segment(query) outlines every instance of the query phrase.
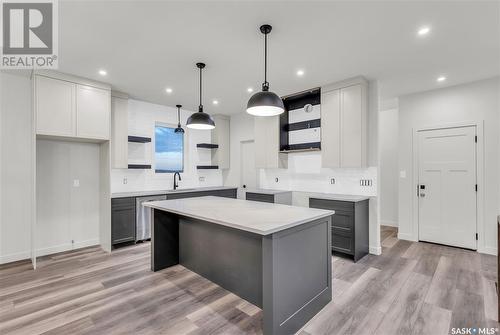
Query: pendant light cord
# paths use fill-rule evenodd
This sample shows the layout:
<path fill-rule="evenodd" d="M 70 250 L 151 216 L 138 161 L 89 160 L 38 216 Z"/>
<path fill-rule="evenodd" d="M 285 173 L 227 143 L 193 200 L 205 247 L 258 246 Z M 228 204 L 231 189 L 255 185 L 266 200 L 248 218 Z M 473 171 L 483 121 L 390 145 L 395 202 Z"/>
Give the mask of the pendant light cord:
<path fill-rule="evenodd" d="M 178 106 L 178 124 L 180 127 L 180 109 Z"/>
<path fill-rule="evenodd" d="M 202 68 L 200 68 L 200 96 L 199 111 L 201 112 L 203 111 L 202 100 Z"/>
<path fill-rule="evenodd" d="M 265 46 L 264 51 L 265 55 L 264 68 L 264 82 L 262 86 L 262 90 L 264 91 L 268 91 L 269 87 L 269 83 L 267 81 L 267 35 L 269 34 L 265 33 Z"/>

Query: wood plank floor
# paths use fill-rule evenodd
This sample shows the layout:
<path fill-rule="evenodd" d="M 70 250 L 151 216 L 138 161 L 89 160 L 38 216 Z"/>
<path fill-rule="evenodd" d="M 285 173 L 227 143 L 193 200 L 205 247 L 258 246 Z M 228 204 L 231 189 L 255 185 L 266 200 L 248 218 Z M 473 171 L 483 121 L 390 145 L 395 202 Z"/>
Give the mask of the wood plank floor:
<path fill-rule="evenodd" d="M 38 270 L 33 271 L 29 262 L 21 262 L 0 266 L 0 334 L 261 334 L 262 320 L 261 310 L 181 266 L 177 266 L 154 273 L 149 270 L 149 243 L 115 250 L 110 256 L 96 247 L 41 258 Z M 300 331 L 300 335 L 333 334 L 449 334 L 451 327 L 500 327 L 496 320 L 496 258 L 460 249 L 424 243 L 415 243 L 397 240 L 395 228 L 382 227 L 383 254 L 379 256 L 368 255 L 356 264 L 347 259 L 333 256 L 333 300 Z"/>

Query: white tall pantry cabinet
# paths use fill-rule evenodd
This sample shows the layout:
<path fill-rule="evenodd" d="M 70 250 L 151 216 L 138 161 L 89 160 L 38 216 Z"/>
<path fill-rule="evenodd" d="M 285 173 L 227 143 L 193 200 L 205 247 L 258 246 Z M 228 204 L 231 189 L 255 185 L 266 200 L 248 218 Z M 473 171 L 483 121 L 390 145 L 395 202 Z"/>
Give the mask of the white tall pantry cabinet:
<path fill-rule="evenodd" d="M 100 244 L 105 251 L 110 251 L 110 170 L 111 166 L 110 147 L 111 125 L 111 87 L 106 84 L 53 71 L 36 71 L 33 76 L 33 137 L 34 145 L 33 170 L 36 171 L 33 182 L 34 186 L 33 198 L 35 213 L 32 222 L 32 243 L 33 263 L 36 268 L 36 256 Z M 121 107 L 120 113 L 125 115 L 125 123 L 127 114 Z M 121 139 L 126 138 L 126 132 L 120 135 Z"/>
<path fill-rule="evenodd" d="M 321 147 L 322 167 L 327 168 L 332 168 L 347 167 L 351 168 L 366 167 L 367 161 L 367 83 L 365 79 L 361 78 L 356 78 L 342 82 L 322 87 L 321 98 L 321 124 L 322 132 Z"/>

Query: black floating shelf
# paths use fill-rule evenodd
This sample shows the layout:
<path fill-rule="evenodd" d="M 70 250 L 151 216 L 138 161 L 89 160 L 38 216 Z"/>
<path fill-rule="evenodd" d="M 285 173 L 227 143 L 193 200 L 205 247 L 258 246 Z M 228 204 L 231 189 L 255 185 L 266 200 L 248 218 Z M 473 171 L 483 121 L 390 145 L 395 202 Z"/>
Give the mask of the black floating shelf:
<path fill-rule="evenodd" d="M 128 136 L 128 142 L 141 143 L 147 143 L 151 142 L 151 138 L 146 137 L 134 136 Z"/>
<path fill-rule="evenodd" d="M 197 147 L 200 148 L 215 149 L 219 147 L 218 144 L 204 143 L 201 143 L 197 144 Z"/>
<path fill-rule="evenodd" d="M 284 146 L 281 148 L 281 152 L 305 151 L 309 151 L 320 150 L 321 148 L 321 142 L 311 142 L 309 143 L 304 143 L 289 145 Z"/>
<path fill-rule="evenodd" d="M 321 119 L 312 119 L 314 120 L 300 121 L 302 122 L 291 123 L 286 126 L 286 130 L 289 131 L 293 131 L 306 129 L 315 128 L 319 128 L 321 125 Z"/>
<path fill-rule="evenodd" d="M 151 165 L 141 164 L 129 164 L 128 167 L 128 169 L 151 169 Z"/>
<path fill-rule="evenodd" d="M 218 165 L 199 165 L 198 164 L 197 169 L 218 169 Z"/>

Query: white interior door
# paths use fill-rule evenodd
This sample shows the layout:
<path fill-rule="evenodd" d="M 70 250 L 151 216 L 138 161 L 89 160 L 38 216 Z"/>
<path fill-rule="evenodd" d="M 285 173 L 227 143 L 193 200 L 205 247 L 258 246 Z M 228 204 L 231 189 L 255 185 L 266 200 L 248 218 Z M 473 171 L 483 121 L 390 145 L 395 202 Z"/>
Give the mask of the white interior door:
<path fill-rule="evenodd" d="M 475 126 L 418 131 L 418 161 L 419 171 L 418 179 L 419 229 L 419 240 L 473 249 L 477 249 L 476 230 L 476 147 L 475 139 L 476 131 Z"/>
<path fill-rule="evenodd" d="M 241 198 L 245 198 L 244 189 L 247 188 L 257 188 L 257 171 L 255 161 L 255 148 L 254 141 L 242 141 L 240 145 L 241 162 L 240 163 L 240 185 L 238 197 Z"/>

